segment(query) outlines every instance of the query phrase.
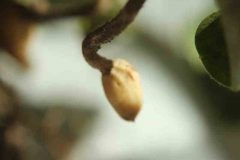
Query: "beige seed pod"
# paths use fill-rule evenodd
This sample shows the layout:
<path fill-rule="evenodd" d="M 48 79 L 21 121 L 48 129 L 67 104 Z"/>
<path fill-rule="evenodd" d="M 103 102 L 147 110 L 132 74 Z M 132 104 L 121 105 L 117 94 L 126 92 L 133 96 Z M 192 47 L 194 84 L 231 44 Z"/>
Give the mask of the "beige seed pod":
<path fill-rule="evenodd" d="M 113 66 L 109 74 L 103 74 L 102 76 L 102 80 L 105 93 L 109 101 L 117 112 L 122 118 L 126 120 L 133 121 L 141 109 L 143 96 L 140 81 L 139 75 L 127 61 L 120 59 L 118 59 L 113 61 Z"/>

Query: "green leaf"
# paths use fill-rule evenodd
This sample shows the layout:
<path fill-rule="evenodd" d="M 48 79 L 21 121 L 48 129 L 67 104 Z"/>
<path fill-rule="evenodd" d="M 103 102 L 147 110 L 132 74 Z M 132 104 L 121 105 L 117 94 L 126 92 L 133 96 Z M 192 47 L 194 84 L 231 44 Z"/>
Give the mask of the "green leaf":
<path fill-rule="evenodd" d="M 227 48 L 226 39 L 225 41 L 223 26 L 221 22 L 221 16 L 220 12 L 215 12 L 203 20 L 200 24 L 197 30 L 195 37 L 195 44 L 201 60 L 205 67 L 207 71 L 211 76 L 211 77 L 219 83 L 226 87 L 234 89 L 230 87 L 232 86 L 229 56 Z"/>
<path fill-rule="evenodd" d="M 231 70 L 231 86 L 235 91 L 239 91 L 240 89 L 240 53 L 239 55 L 240 47 L 240 20 L 239 22 L 240 16 L 240 12 L 239 7 L 240 9 L 240 4 L 238 0 L 216 0 L 221 10 L 221 11 L 223 22 L 224 31 L 228 48 Z"/>

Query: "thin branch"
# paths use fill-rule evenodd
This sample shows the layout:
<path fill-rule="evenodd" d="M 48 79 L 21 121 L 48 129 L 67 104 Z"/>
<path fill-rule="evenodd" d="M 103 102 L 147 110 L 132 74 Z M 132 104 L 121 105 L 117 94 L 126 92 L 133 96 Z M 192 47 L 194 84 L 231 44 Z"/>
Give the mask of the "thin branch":
<path fill-rule="evenodd" d="M 106 23 L 102 26 L 98 28 L 94 31 L 88 34 L 86 38 L 84 40 L 82 46 L 83 54 L 86 60 L 91 66 L 100 70 L 103 74 L 109 73 L 112 67 L 112 60 L 107 59 L 99 55 L 97 52 L 101 47 L 102 44 L 110 42 L 113 38 L 121 33 L 134 19 L 143 5 L 145 1 L 146 0 L 129 0 L 128 2 L 115 18 L 111 20 L 112 21 Z"/>
<path fill-rule="evenodd" d="M 16 5 L 14 6 L 17 7 L 21 10 L 22 10 L 24 16 L 26 16 L 26 18 L 31 19 L 35 21 L 39 21 L 41 22 L 45 21 L 54 20 L 62 18 L 77 16 L 86 16 L 90 15 L 95 12 L 94 11 L 97 3 L 97 0 L 93 0 L 86 3 L 80 3 L 72 5 L 68 5 L 67 7 L 64 5 L 53 6 L 49 5 L 49 6 L 46 10 L 42 10 L 40 7 L 45 4 L 41 4 L 41 3 L 33 7 L 27 7 L 23 5 L 19 4 L 15 2 L 12 2 L 12 5 Z"/>

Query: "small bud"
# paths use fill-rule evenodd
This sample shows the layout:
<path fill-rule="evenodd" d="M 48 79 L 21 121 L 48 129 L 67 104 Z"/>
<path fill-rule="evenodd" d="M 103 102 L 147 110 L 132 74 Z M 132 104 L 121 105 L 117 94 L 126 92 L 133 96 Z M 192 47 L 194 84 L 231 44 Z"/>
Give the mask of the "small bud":
<path fill-rule="evenodd" d="M 118 59 L 113 61 L 113 66 L 109 74 L 103 74 L 102 76 L 102 80 L 105 93 L 109 101 L 117 112 L 123 119 L 131 121 L 135 121 L 134 120 L 140 110 L 141 109 L 143 96 L 141 87 L 139 75 L 127 61 L 120 59 Z"/>

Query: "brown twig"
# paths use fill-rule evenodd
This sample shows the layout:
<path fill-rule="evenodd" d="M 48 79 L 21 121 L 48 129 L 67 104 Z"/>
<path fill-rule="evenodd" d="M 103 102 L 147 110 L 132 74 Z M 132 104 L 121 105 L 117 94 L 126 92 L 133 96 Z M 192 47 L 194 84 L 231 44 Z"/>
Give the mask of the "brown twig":
<path fill-rule="evenodd" d="M 98 69 L 104 74 L 109 73 L 112 67 L 112 60 L 107 59 L 99 55 L 97 52 L 100 48 L 102 44 L 109 42 L 116 36 L 120 34 L 134 19 L 143 5 L 145 1 L 146 0 L 129 0 L 128 2 L 115 18 L 114 17 L 111 21 L 106 23 L 102 26 L 98 28 L 94 31 L 88 34 L 86 38 L 84 40 L 82 46 L 83 54 L 87 62 L 93 67 Z"/>
<path fill-rule="evenodd" d="M 82 16 L 87 16 L 92 14 L 95 10 L 97 4 L 97 0 L 82 0 L 77 2 L 77 4 L 70 4 L 52 5 L 48 4 L 46 0 L 40 0 L 36 3 L 25 6 L 22 4 L 18 3 L 14 0 L 0 0 L 0 48 L 3 49 L 13 56 L 25 67 L 29 67 L 29 64 L 25 56 L 26 54 L 27 45 L 29 41 L 31 35 L 37 23 L 47 22 L 50 20 L 55 20 L 61 18 L 65 18 L 75 16 L 77 17 Z"/>
<path fill-rule="evenodd" d="M 59 19 L 62 18 L 77 16 L 87 16 L 93 13 L 95 9 L 97 2 L 97 0 L 93 0 L 87 3 L 80 3 L 72 5 L 68 5 L 67 7 L 64 5 L 53 6 L 49 5 L 46 9 L 41 9 L 40 7 L 45 4 L 41 4 L 41 3 L 33 7 L 27 7 L 23 5 L 17 3 L 13 1 L 8 2 L 13 4 L 10 5 L 14 5 L 20 9 L 25 17 L 34 21 L 42 22 L 46 21 Z"/>

